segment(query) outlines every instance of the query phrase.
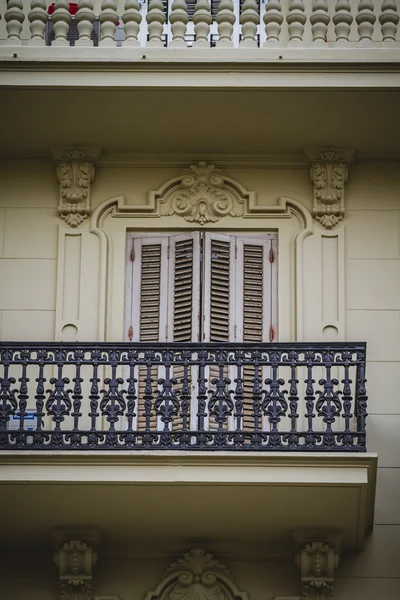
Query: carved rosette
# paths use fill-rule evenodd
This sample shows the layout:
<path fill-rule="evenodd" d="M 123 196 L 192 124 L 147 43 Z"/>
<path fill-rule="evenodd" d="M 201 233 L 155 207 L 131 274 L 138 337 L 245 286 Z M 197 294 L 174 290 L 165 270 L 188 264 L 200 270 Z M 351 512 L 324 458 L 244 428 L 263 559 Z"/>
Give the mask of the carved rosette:
<path fill-rule="evenodd" d="M 71 539 L 60 544 L 54 556 L 54 560 L 59 569 L 60 585 L 60 600 L 92 600 L 92 568 L 97 562 L 97 555 L 92 544 L 76 539 Z"/>
<path fill-rule="evenodd" d="M 313 213 L 316 219 L 321 225 L 327 229 L 333 229 L 344 217 L 345 208 L 344 199 L 345 182 L 347 182 L 349 165 L 353 155 L 352 151 L 328 150 L 322 150 L 315 153 L 311 154 L 311 170 L 310 168 L 311 179 L 314 185 L 314 200 Z"/>
<path fill-rule="evenodd" d="M 60 194 L 58 210 L 60 216 L 70 227 L 75 228 L 86 221 L 90 213 L 90 198 L 91 184 L 94 180 L 95 170 L 95 160 L 99 153 L 99 149 L 93 148 L 88 149 L 82 148 L 70 148 L 61 152 L 58 151 L 54 152 L 57 166 L 57 175 L 60 185 Z"/>
<path fill-rule="evenodd" d="M 233 582 L 227 569 L 203 549 L 194 549 L 187 553 L 168 569 L 163 580 L 155 590 L 146 594 L 146 600 L 247 600 L 246 594 L 239 592 Z"/>
<path fill-rule="evenodd" d="M 331 600 L 333 597 L 333 590 L 334 572 L 338 565 L 339 561 L 339 557 L 333 545 L 320 541 L 312 541 L 305 544 L 296 558 L 296 563 L 301 571 L 302 591 L 301 600 Z"/>
<path fill-rule="evenodd" d="M 226 178 L 220 169 L 201 160 L 197 165 L 192 165 L 182 176 L 177 185 L 172 188 L 160 199 L 161 215 L 181 215 L 187 222 L 196 223 L 201 226 L 219 221 L 221 217 L 228 215 L 234 217 L 243 215 L 243 205 L 244 200 L 233 185 L 229 185 Z"/>

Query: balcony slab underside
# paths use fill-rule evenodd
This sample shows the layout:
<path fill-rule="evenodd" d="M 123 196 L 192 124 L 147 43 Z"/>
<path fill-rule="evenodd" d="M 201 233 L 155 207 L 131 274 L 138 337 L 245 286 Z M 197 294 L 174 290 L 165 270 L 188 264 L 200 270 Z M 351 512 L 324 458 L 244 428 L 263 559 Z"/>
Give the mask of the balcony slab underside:
<path fill-rule="evenodd" d="M 2 119 L 2 145 L 0 157 L 49 157 L 50 146 L 91 145 L 103 147 L 100 166 L 134 166 L 140 164 L 140 157 L 151 154 L 153 163 L 157 165 L 157 157 L 183 157 L 181 162 L 219 155 L 227 162 L 227 154 L 245 157 L 273 155 L 279 164 L 279 155 L 296 155 L 295 166 L 308 168 L 303 148 L 331 146 L 342 148 L 355 148 L 357 160 L 397 160 L 400 156 L 400 136 L 396 135 L 396 118 L 400 104 L 400 90 L 289 89 L 244 89 L 240 85 L 240 75 L 233 73 L 225 74 L 238 85 L 229 89 L 201 89 L 200 78 L 207 79 L 207 73 L 199 74 L 198 87 L 149 88 L 142 82 L 142 87 L 122 89 L 99 87 L 109 76 L 116 85 L 127 77 L 133 82 L 137 75 L 130 73 L 91 73 L 61 72 L 60 79 L 66 77 L 71 87 L 81 78 L 87 82 L 91 76 L 97 77 L 97 85 L 77 88 L 56 85 L 58 79 L 50 73 L 39 74 L 47 79 L 48 87 L 15 87 L 2 90 L 0 104 Z M 150 86 L 157 80 L 167 86 L 176 76 L 166 73 L 160 78 L 148 71 L 137 76 L 146 78 Z M 179 76 L 188 81 L 196 81 L 196 75 L 181 72 Z M 214 73 L 221 85 L 223 75 Z M 243 73 L 244 77 L 254 77 L 251 73 Z M 31 73 L 32 85 L 37 74 Z M 282 164 L 289 164 L 284 158 Z"/>
<path fill-rule="evenodd" d="M 138 456 L 123 451 L 116 456 L 106 452 L 75 452 L 0 453 L 0 507 L 3 515 L 6 511 L 18 519 L 18 529 L 13 518 L 2 521 L 2 536 L 11 546 L 23 540 L 24 546 L 48 546 L 53 531 L 59 528 L 83 529 L 88 528 L 100 529 L 109 549 L 132 552 L 132 538 L 136 548 L 155 545 L 159 549 L 194 543 L 215 547 L 222 544 L 228 547 L 240 544 L 259 547 L 265 555 L 285 553 L 296 531 L 309 530 L 321 533 L 332 532 L 339 535 L 345 550 L 362 549 L 365 536 L 372 527 L 377 457 L 373 454 L 274 454 L 240 453 L 228 456 L 222 452 L 197 454 L 180 452 L 142 453 Z"/>

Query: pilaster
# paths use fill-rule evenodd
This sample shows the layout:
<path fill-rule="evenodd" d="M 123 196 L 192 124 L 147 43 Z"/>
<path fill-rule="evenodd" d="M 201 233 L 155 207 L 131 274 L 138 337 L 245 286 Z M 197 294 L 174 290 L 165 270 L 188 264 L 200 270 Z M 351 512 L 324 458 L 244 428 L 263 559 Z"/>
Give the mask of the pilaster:
<path fill-rule="evenodd" d="M 80 147 L 72 147 L 68 148 L 55 148 L 51 149 L 51 153 L 56 162 L 57 173 L 57 177 L 60 184 L 60 191 L 58 211 L 60 216 L 70 227 L 75 228 L 86 221 L 90 213 L 90 199 L 91 185 L 94 180 L 96 160 L 100 154 L 100 147 L 94 147 L 87 148 Z"/>

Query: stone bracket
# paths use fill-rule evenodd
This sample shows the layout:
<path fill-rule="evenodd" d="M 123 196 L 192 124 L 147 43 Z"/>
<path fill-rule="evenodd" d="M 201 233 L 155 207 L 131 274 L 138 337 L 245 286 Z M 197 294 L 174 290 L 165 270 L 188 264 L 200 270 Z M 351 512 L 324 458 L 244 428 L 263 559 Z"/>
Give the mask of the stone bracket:
<path fill-rule="evenodd" d="M 90 199 L 91 185 L 94 181 L 95 169 L 95 163 L 100 154 L 100 147 L 71 147 L 69 148 L 52 148 L 50 151 L 56 163 L 57 173 L 57 177 L 60 184 L 60 191 L 58 211 L 60 216 L 70 227 L 75 228 L 86 221 L 90 213 Z"/>
<path fill-rule="evenodd" d="M 347 182 L 349 167 L 354 159 L 354 150 L 348 149 L 310 149 L 305 151 L 307 157 L 311 163 L 310 172 L 312 182 L 314 186 L 314 195 L 313 214 L 316 220 L 325 228 L 329 230 L 335 227 L 344 218 L 345 206 L 344 198 L 345 184 Z"/>
<path fill-rule="evenodd" d="M 323 540 L 321 536 L 311 538 L 301 545 L 298 553 L 295 559 L 296 565 L 300 568 L 301 574 L 302 593 L 301 598 L 305 600 L 332 600 L 333 596 L 333 590 L 334 574 L 339 562 L 339 555 L 337 551 L 338 545 L 337 540 L 339 536 L 335 535 L 335 541 L 327 537 Z"/>
<path fill-rule="evenodd" d="M 92 587 L 92 569 L 97 562 L 98 556 L 96 548 L 98 544 L 99 538 L 99 534 L 84 534 L 68 532 L 57 532 L 54 536 L 57 545 L 53 560 L 59 569 L 60 587 L 60 600 L 93 600 Z"/>

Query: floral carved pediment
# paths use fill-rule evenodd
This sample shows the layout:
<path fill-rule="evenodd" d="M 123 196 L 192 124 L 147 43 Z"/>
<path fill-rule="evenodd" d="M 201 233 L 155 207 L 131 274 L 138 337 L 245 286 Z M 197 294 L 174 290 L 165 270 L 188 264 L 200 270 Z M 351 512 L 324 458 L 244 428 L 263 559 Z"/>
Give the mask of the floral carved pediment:
<path fill-rule="evenodd" d="M 230 574 L 224 566 L 214 559 L 212 555 L 201 549 L 194 549 L 187 553 L 173 564 L 166 572 L 163 580 L 155 590 L 146 594 L 146 600 L 247 600 L 247 594 L 238 591 L 231 578 Z"/>
<path fill-rule="evenodd" d="M 179 177 L 172 180 L 155 193 L 160 202 L 160 214 L 166 216 L 177 215 L 183 217 L 186 221 L 203 226 L 209 223 L 218 222 L 221 218 L 228 215 L 232 217 L 243 216 L 244 212 L 244 204 L 249 195 L 238 183 L 229 178 L 219 169 L 214 165 L 201 161 L 191 166 Z"/>

